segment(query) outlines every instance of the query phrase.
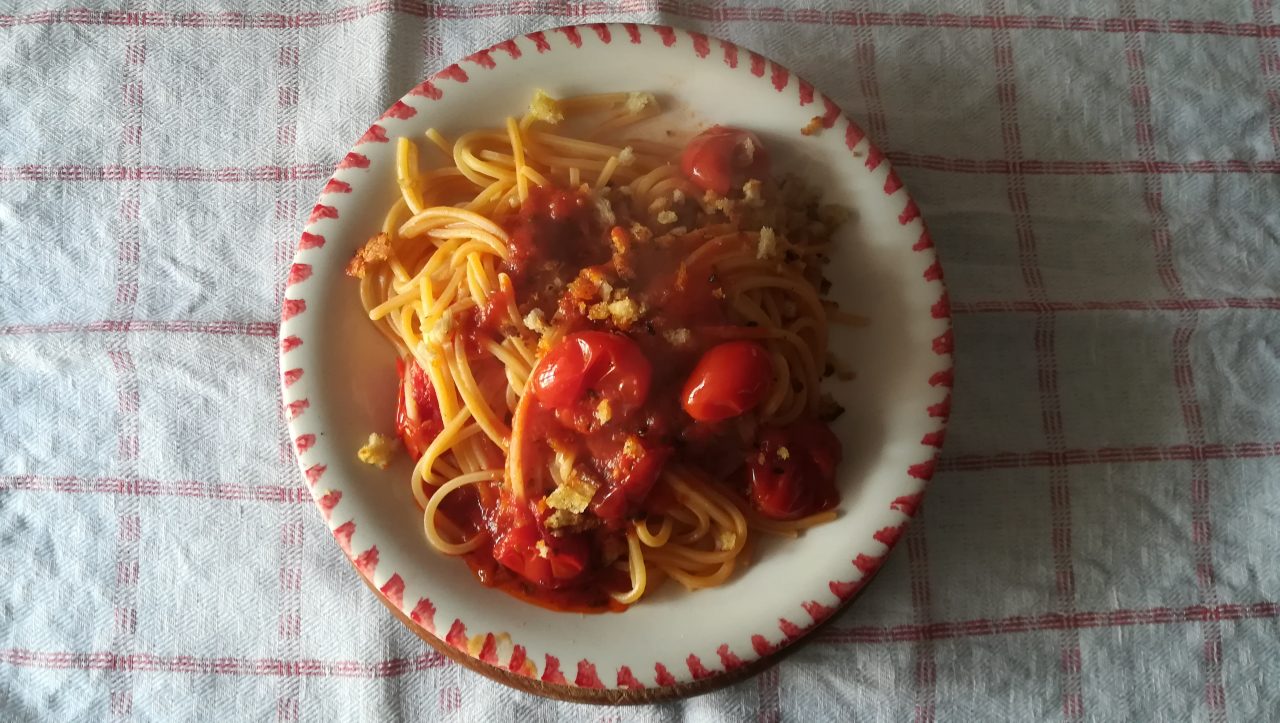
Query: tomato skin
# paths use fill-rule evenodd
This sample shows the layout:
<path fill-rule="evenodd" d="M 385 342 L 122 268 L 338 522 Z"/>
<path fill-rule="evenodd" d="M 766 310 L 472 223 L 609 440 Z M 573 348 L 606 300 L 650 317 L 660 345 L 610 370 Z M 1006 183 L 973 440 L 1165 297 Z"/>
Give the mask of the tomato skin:
<path fill-rule="evenodd" d="M 581 534 L 550 535 L 539 524 L 531 509 L 505 497 L 500 503 L 498 529 L 494 539 L 493 558 L 502 565 L 534 585 L 545 588 L 554 589 L 574 585 L 590 566 L 591 547 L 587 539 Z"/>
<path fill-rule="evenodd" d="M 758 450 L 749 454 L 747 468 L 748 491 L 752 502 L 761 513 L 773 519 L 784 520 L 796 519 L 836 507 L 839 501 L 839 494 L 835 487 L 835 469 L 843 457 L 840 442 L 825 424 L 814 420 L 800 422 L 786 429 L 771 428 L 760 431 L 757 441 Z M 784 448 L 786 459 L 782 458 Z"/>
<path fill-rule="evenodd" d="M 725 196 L 733 188 L 739 187 L 749 179 L 765 180 L 769 174 L 769 155 L 756 134 L 736 128 L 715 125 L 691 139 L 682 153 L 681 168 L 684 175 L 701 188 Z"/>
<path fill-rule="evenodd" d="M 732 341 L 717 345 L 705 352 L 686 381 L 681 397 L 683 408 L 690 417 L 701 422 L 714 422 L 738 416 L 755 407 L 767 397 L 774 381 L 774 370 L 767 351 L 760 344 L 749 341 Z"/>
<path fill-rule="evenodd" d="M 410 361 L 407 365 L 403 359 L 397 359 L 397 371 L 401 381 L 398 396 L 396 416 L 396 427 L 400 437 L 410 455 L 416 460 L 421 456 L 444 427 L 436 395 L 429 377 L 416 361 Z M 416 422 L 409 419 L 405 400 L 407 386 L 416 403 L 419 418 Z"/>
<path fill-rule="evenodd" d="M 555 410 L 559 418 L 573 428 L 589 427 L 600 398 L 608 399 L 612 416 L 624 416 L 641 407 L 648 395 L 652 371 L 651 365 L 637 344 L 622 334 L 594 331 L 587 331 L 569 335 L 544 355 L 532 373 L 531 393 L 546 407 Z"/>

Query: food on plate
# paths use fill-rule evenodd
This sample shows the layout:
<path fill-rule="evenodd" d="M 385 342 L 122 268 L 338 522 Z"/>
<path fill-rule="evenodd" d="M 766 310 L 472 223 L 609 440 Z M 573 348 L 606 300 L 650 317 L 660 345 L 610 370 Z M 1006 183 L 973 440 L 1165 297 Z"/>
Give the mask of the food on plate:
<path fill-rule="evenodd" d="M 796 179 L 777 175 L 768 146 L 752 131 L 715 124 L 688 139 L 665 127 L 659 100 L 649 93 L 614 93 L 558 99 L 539 91 L 524 116 L 448 138 L 437 131 L 397 140 L 399 198 L 391 205 L 382 228 L 350 261 L 367 314 L 398 351 L 398 399 L 394 424 L 404 451 L 416 462 L 409 483 L 423 513 L 426 538 L 442 553 L 463 556 L 481 582 L 548 608 L 583 611 L 622 610 L 670 578 L 690 589 L 719 585 L 747 560 L 749 546 L 757 533 L 792 535 L 834 518 L 840 497 L 835 481 L 843 450 L 827 423 L 842 411 L 819 387 L 834 366 L 828 355 L 828 321 L 850 318 L 823 298 L 823 270 L 833 233 L 846 218 Z M 381 466 L 393 447 L 375 436 L 360 457 Z"/>

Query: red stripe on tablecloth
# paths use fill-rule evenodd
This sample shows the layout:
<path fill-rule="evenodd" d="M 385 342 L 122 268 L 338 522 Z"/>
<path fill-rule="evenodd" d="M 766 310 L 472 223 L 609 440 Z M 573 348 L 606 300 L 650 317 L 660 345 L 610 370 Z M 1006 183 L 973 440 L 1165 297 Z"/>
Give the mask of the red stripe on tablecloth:
<path fill-rule="evenodd" d="M 1202 604 L 1212 607 L 1219 602 L 1212 559 L 1209 467 L 1206 459 L 1198 457 L 1191 459 L 1191 500 L 1192 540 L 1199 593 Z M 1174 380 L 1190 445 L 1194 448 L 1204 447 L 1206 438 L 1189 349 L 1199 318 L 1196 308 L 1181 310 L 1172 345 Z M 1124 34 L 1124 47 L 1139 156 L 1145 160 L 1154 159 L 1156 152 L 1150 89 L 1147 78 L 1143 40 L 1137 33 L 1131 31 Z M 1174 258 L 1170 225 L 1163 203 L 1163 180 L 1154 174 L 1146 174 L 1143 179 L 1145 204 L 1152 223 L 1152 242 L 1158 274 L 1170 296 L 1185 300 L 1186 294 Z M 1202 622 L 1205 699 L 1211 722 L 1220 723 L 1227 719 L 1221 655 L 1223 642 L 1220 623 L 1212 618 Z M 1133 17 L 1137 12 L 1134 0 L 1123 0 L 1120 6 L 1123 15 Z"/>
<path fill-rule="evenodd" d="M 704 5 L 674 0 L 623 0 L 613 3 L 567 4 L 560 2 L 487 3 L 470 5 L 414 0 L 377 0 L 323 12 L 280 13 L 128 11 L 77 9 L 35 11 L 18 15 L 0 15 L 0 29 L 24 25 L 89 25 L 235 29 L 247 30 L 326 27 L 391 13 L 441 20 L 480 19 L 538 16 L 574 21 L 621 13 L 656 12 L 687 19 L 727 23 L 739 22 L 808 25 L 931 28 L 983 30 L 1034 30 L 1081 33 L 1115 33 L 1209 35 L 1253 38 L 1280 36 L 1280 26 L 1271 24 L 1148 18 L 1029 15 L 999 13 L 975 14 L 892 12 L 825 11 L 809 8 L 790 10 L 775 7 L 753 8 Z"/>
<path fill-rule="evenodd" d="M 332 171 L 336 162 L 327 164 L 269 165 L 259 166 L 205 168 L 190 166 L 123 165 L 90 166 L 73 164 L 51 166 L 32 164 L 0 166 L 0 182 L 36 181 L 41 182 L 115 182 L 144 181 L 234 183 L 269 183 L 302 180 L 314 180 L 326 178 Z"/>
<path fill-rule="evenodd" d="M 1269 128 L 1274 153 L 1280 154 L 1280 51 L 1275 40 L 1275 36 L 1260 37 L 1258 38 L 1259 48 L 1259 59 L 1263 84 L 1266 89 Z M 1268 23 L 1272 18 L 1272 0 L 1252 0 L 1254 23 Z"/>
<path fill-rule="evenodd" d="M 1232 297 L 1217 299 L 1169 299 L 1102 301 L 1021 301 L 951 302 L 952 314 L 1003 313 L 1049 313 L 1087 311 L 1170 311 L 1235 309 L 1256 310 L 1280 310 L 1280 298 L 1249 298 Z"/>
<path fill-rule="evenodd" d="M 854 69 L 860 90 L 864 98 L 866 111 L 865 118 L 873 138 L 880 147 L 889 142 L 884 104 L 881 96 L 876 67 L 875 35 L 871 26 L 864 24 L 855 25 L 852 35 L 854 43 Z M 858 0 L 852 4 L 852 11 L 862 16 L 870 9 L 867 0 Z"/>
<path fill-rule="evenodd" d="M 968 472 L 1000 469 L 1045 468 L 1100 464 L 1124 464 L 1158 462 L 1182 462 L 1280 457 L 1280 442 L 1255 443 L 1153 446 L 1113 447 L 1093 449 L 1067 449 L 1059 451 L 1041 450 L 1022 452 L 1007 452 L 992 454 L 962 454 L 942 457 L 938 465 L 938 472 Z"/>
<path fill-rule="evenodd" d="M 137 496 L 120 496 L 115 498 L 117 530 L 114 552 L 117 577 L 110 593 L 114 625 L 110 640 L 112 650 L 127 652 L 134 648 L 139 620 L 137 600 L 141 566 L 141 538 L 143 526 Z M 141 185 L 137 179 L 127 181 L 120 189 L 118 210 L 112 234 L 115 238 L 115 296 L 109 317 L 127 324 L 135 317 L 139 294 L 141 229 L 139 221 L 141 210 Z M 115 333 L 107 343 L 108 355 L 115 373 L 117 449 L 115 463 L 125 476 L 135 476 L 138 468 L 140 440 L 140 395 L 138 373 L 127 335 Z M 126 31 L 121 84 L 122 118 L 120 156 L 123 166 L 141 166 L 145 93 L 143 82 L 147 48 L 143 27 L 133 26 Z M 128 720 L 133 715 L 133 683 L 129 671 L 117 670 L 107 676 L 108 705 L 113 720 Z"/>
<path fill-rule="evenodd" d="M 1014 53 L 1011 34 L 1008 28 L 995 28 L 992 34 L 997 96 L 1001 113 L 1001 127 L 1005 157 L 1014 171 L 1007 176 L 1009 203 L 1015 222 L 1019 259 L 1024 285 L 1033 302 L 1048 301 L 1039 262 L 1037 244 L 1024 177 L 1017 169 L 1023 155 L 1020 134 Z M 1051 466 L 1049 474 L 1051 517 L 1051 542 L 1053 552 L 1057 606 L 1059 613 L 1069 615 L 1075 612 L 1075 592 L 1072 553 L 1072 522 L 1069 477 L 1066 466 Z M 1056 320 L 1052 313 L 1037 313 L 1034 333 L 1034 345 L 1039 386 L 1042 427 L 1050 453 L 1062 453 L 1066 446 L 1062 418 L 1056 354 Z M 1081 653 L 1078 632 L 1065 628 L 1060 635 L 1063 715 L 1067 720 L 1080 720 L 1084 716 L 1081 671 Z M 988 0 L 987 8 L 993 15 L 1003 4 L 998 0 Z"/>
<path fill-rule="evenodd" d="M 1087 449 L 1069 449 L 1057 454 L 1045 450 L 983 454 L 944 455 L 937 465 L 938 472 L 975 472 L 996 470 L 1103 464 L 1125 464 L 1271 458 L 1280 457 L 1280 441 L 1267 443 L 1209 444 L 1197 447 L 1186 445 Z M 229 501 L 280 503 L 307 505 L 312 502 L 310 493 L 302 486 L 274 485 L 256 486 L 188 481 L 166 481 L 138 478 L 29 475 L 0 475 L 0 491 L 22 491 L 79 494 L 103 494 L 148 497 L 182 497 Z"/>
<path fill-rule="evenodd" d="M 906 533 L 906 540 L 913 618 L 916 625 L 927 630 L 932 624 L 932 605 L 929 575 L 927 530 L 925 508 L 917 509 L 914 521 Z M 914 722 L 919 723 L 931 723 L 936 719 L 937 681 L 937 669 L 933 640 L 922 638 L 914 642 L 914 673 L 915 679 Z"/>
<path fill-rule="evenodd" d="M 278 655 L 288 660 L 301 656 L 302 606 L 302 561 L 304 537 L 303 510 L 298 506 L 291 506 L 282 511 L 277 552 L 279 572 L 278 599 Z M 298 166 L 296 142 L 300 84 L 299 80 L 301 53 L 297 28 L 289 28 L 278 34 L 277 61 L 275 65 L 277 86 L 276 127 L 272 169 L 308 168 L 309 173 L 319 166 Z M 286 273 L 294 252 L 297 236 L 297 204 L 299 173 L 279 174 L 283 182 L 273 187 L 277 197 L 277 212 L 274 220 L 276 288 L 275 299 L 277 309 L 283 304 Z M 291 723 L 301 718 L 301 681 L 295 676 L 283 676 L 278 679 L 276 695 L 276 723 Z M 283 464 L 292 458 L 291 436 L 284 418 L 283 390 L 277 386 L 277 455 Z M 281 9 L 297 12 L 298 0 L 289 0 Z"/>
<path fill-rule="evenodd" d="M 849 628 L 828 627 L 815 635 L 815 642 L 838 644 L 915 642 L 922 639 L 943 640 L 1069 629 L 1073 630 L 1135 626 L 1200 623 L 1208 620 L 1223 621 L 1240 621 L 1252 619 L 1271 619 L 1280 617 L 1280 603 L 1265 601 L 1251 604 L 1226 604 L 1214 606 L 1193 605 L 1180 608 L 1161 607 L 1145 609 L 1128 609 L 1100 612 L 1077 612 L 1070 615 L 1051 613 L 1033 616 L 1018 616 L 995 619 L 986 618 L 924 626 L 917 625 L 883 626 L 856 626 Z"/>
<path fill-rule="evenodd" d="M 956 173 L 998 175 L 1017 173 L 1023 175 L 1057 175 L 1070 176 L 1143 174 L 1280 174 L 1280 161 L 1271 160 L 1255 161 L 1234 160 L 1181 162 L 1154 160 L 1129 160 L 1095 161 L 971 159 L 890 151 L 886 155 L 897 167 L 925 169 Z"/>
<path fill-rule="evenodd" d="M 0 649 L 0 662 L 14 666 L 54 669 L 246 676 L 309 677 L 330 677 L 376 679 L 394 677 L 408 673 L 439 669 L 451 664 L 442 654 L 434 652 L 411 658 L 396 658 L 370 663 L 348 660 L 327 661 L 315 659 L 298 659 L 223 657 L 201 657 L 184 655 L 120 654 L 113 652 L 91 652 L 87 653 L 34 651 L 20 648 Z"/>
<path fill-rule="evenodd" d="M 965 174 L 1004 175 L 1015 173 L 1028 175 L 1090 176 L 1157 174 L 1163 175 L 1192 174 L 1240 174 L 1263 175 L 1280 174 L 1280 161 L 1254 161 L 1234 160 L 1185 162 L 1153 160 L 1078 161 L 977 159 L 928 155 L 891 151 L 885 154 L 897 167 Z M 324 163 L 206 168 L 190 166 L 92 166 L 68 164 L 54 166 L 31 164 L 0 166 L 0 183 L 29 182 L 196 182 L 236 184 L 283 183 L 327 178 L 336 164 L 337 160 Z M 883 129 L 874 130 L 877 123 L 883 126 L 883 110 L 877 115 L 871 113 L 872 129 L 878 139 L 884 135 Z M 287 127 L 277 134 L 291 140 L 294 133 Z M 875 104 L 881 105 L 876 88 Z"/>
<path fill-rule="evenodd" d="M 879 145 L 891 143 L 876 66 L 875 32 L 869 25 L 858 25 L 853 31 L 856 72 L 867 110 L 866 118 L 872 135 Z M 907 531 L 908 571 L 911 586 L 913 615 L 916 624 L 928 625 L 931 621 L 931 609 L 927 552 L 927 540 L 923 518 L 918 517 L 916 523 Z M 912 649 L 914 676 L 914 720 L 918 723 L 933 723 L 936 713 L 936 663 L 932 641 L 920 641 Z M 870 10 L 870 4 L 864 0 L 856 0 L 851 10 L 864 15 Z"/>
<path fill-rule="evenodd" d="M 1238 309 L 1243 310 L 1280 310 L 1280 298 L 1223 298 L 1219 299 L 1169 299 L 1102 301 L 1035 301 L 1031 300 L 951 302 L 952 314 L 1017 313 L 1049 313 L 1103 311 L 1165 311 Z M 187 333 L 273 337 L 278 334 L 278 324 L 274 322 L 204 321 L 182 320 L 143 320 L 125 321 L 103 320 L 92 322 L 75 323 L 61 322 L 0 326 L 0 336 L 29 334 L 99 332 L 116 333 L 130 332 L 145 333 Z"/>
<path fill-rule="evenodd" d="M 1280 618 L 1280 602 L 1262 602 L 1225 604 L 1212 607 L 1197 605 L 1175 608 L 1164 607 L 1076 613 L 1068 617 L 1057 613 L 934 623 L 926 627 L 916 625 L 829 627 L 816 633 L 813 641 L 822 644 L 876 644 L 914 642 L 921 639 L 944 640 L 1035 632 L 1072 627 L 1078 629 L 1114 628 L 1141 625 L 1170 625 L 1196 623 L 1206 620 L 1237 621 Z M 451 663 L 441 654 L 432 652 L 415 658 L 396 658 L 368 663 L 348 660 L 328 661 L 313 659 L 288 660 L 271 658 L 215 657 L 143 654 L 123 655 L 111 652 L 60 652 L 34 651 L 23 648 L 0 648 L 0 663 L 18 667 L 81 670 L 103 670 L 126 669 L 130 671 L 202 675 L 385 678 L 446 667 Z"/>
<path fill-rule="evenodd" d="M 130 478 L 27 475 L 0 475 L 0 491 L 23 491 L 80 494 L 103 494 L 139 497 L 180 497 L 229 501 L 283 503 L 306 505 L 313 501 L 309 491 L 299 485 L 283 486 L 279 485 L 255 486 L 232 484 L 214 484 L 191 481 L 166 482 L 152 479 Z"/>
<path fill-rule="evenodd" d="M 58 322 L 43 324 L 25 324 L 0 326 L 0 336 L 55 333 L 88 333 L 92 332 L 115 333 L 144 332 L 209 334 L 214 335 L 230 335 L 274 338 L 278 332 L 278 324 L 273 322 L 203 321 L 181 320 L 103 320 L 92 322 L 76 323 Z"/>

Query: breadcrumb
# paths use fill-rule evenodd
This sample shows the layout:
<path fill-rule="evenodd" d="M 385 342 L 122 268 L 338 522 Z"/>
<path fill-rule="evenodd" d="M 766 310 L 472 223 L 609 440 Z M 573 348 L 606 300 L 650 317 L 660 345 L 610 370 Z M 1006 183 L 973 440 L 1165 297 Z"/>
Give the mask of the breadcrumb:
<path fill-rule="evenodd" d="M 641 112 L 652 103 L 656 103 L 656 98 L 652 93 L 644 92 L 630 92 L 624 106 L 625 111 L 630 114 L 635 114 Z"/>
<path fill-rule="evenodd" d="M 630 146 L 625 146 L 617 156 L 619 166 L 628 166 L 633 164 L 637 158 L 633 148 Z"/>
<path fill-rule="evenodd" d="M 824 129 L 824 124 L 822 116 L 814 116 L 800 131 L 802 135 L 811 136 L 818 134 Z"/>
<path fill-rule="evenodd" d="M 659 223 L 666 224 L 672 224 L 678 222 L 678 216 L 674 211 L 668 210 L 663 210 L 657 214 L 656 219 Z"/>
<path fill-rule="evenodd" d="M 690 342 L 691 335 L 690 330 L 686 328 L 681 328 L 664 331 L 664 337 L 668 342 L 674 346 L 682 346 Z"/>
<path fill-rule="evenodd" d="M 622 329 L 627 329 L 637 321 L 642 312 L 640 307 L 629 297 L 624 297 L 608 304 L 608 312 L 617 326 Z"/>
<path fill-rule="evenodd" d="M 553 125 L 557 124 L 564 119 L 564 114 L 558 100 L 551 96 L 541 89 L 536 89 L 529 108 L 529 113 L 534 119 L 546 122 Z"/>
<path fill-rule="evenodd" d="M 757 259 L 765 260 L 777 257 L 778 247 L 776 234 L 772 228 L 768 227 L 761 227 L 759 234 L 757 252 Z"/>
<path fill-rule="evenodd" d="M 391 244 L 389 236 L 384 233 L 379 233 L 367 241 L 356 253 L 347 265 L 346 270 L 347 275 L 361 279 L 365 278 L 371 266 L 386 261 L 391 255 Z"/>
<path fill-rule="evenodd" d="M 581 514 L 572 512 L 567 510 L 562 510 L 556 509 L 546 519 L 544 523 L 547 529 L 554 530 L 580 525 L 583 519 Z"/>
<path fill-rule="evenodd" d="M 546 322 L 545 315 L 542 309 L 534 308 L 523 319 L 524 325 L 530 330 L 540 335 L 546 333 L 549 327 Z"/>
<path fill-rule="evenodd" d="M 597 421 L 602 425 L 608 423 L 612 418 L 612 412 L 611 405 L 608 398 L 602 398 L 595 411 L 594 415 Z"/>
<path fill-rule="evenodd" d="M 396 438 L 374 433 L 369 436 L 368 442 L 357 451 L 358 459 L 363 463 L 383 469 L 388 469 L 398 443 Z"/>
<path fill-rule="evenodd" d="M 597 487 L 576 474 L 571 476 L 546 497 L 546 504 L 552 508 L 580 514 L 585 511 L 597 491 Z"/>

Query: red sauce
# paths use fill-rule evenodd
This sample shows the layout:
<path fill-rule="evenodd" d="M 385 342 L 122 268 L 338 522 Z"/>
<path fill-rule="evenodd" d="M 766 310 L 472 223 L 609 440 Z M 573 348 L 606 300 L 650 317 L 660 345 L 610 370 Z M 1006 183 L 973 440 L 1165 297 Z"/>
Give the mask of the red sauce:
<path fill-rule="evenodd" d="M 504 270 L 514 283 L 462 318 L 461 333 L 475 351 L 477 342 L 516 331 L 502 328 L 510 302 L 524 315 L 536 307 L 561 331 L 559 343 L 540 358 L 527 394 L 523 458 L 526 496 L 516 500 L 498 484 L 471 485 L 446 499 L 440 510 L 466 538 L 484 531 L 485 542 L 466 559 L 481 583 L 550 609 L 584 612 L 624 610 L 610 595 L 630 589 L 629 576 L 606 563 L 624 553 L 628 522 L 671 509 L 677 502 L 656 482 L 664 466 L 673 461 L 698 468 L 733 487 L 767 516 L 789 519 L 832 507 L 838 502 L 833 471 L 840 458 L 839 443 L 823 423 L 811 419 L 788 429 L 757 429 L 750 411 L 768 395 L 773 373 L 762 347 L 752 342 L 754 329 L 730 325 L 726 297 L 712 265 L 687 261 L 704 240 L 693 233 L 664 242 L 635 243 L 626 229 L 604 227 L 590 198 L 576 191 L 538 186 L 518 210 L 501 220 L 510 238 Z M 768 155 L 753 134 L 717 126 L 692 141 L 682 160 L 684 171 L 696 184 L 724 194 L 747 178 L 759 178 L 768 173 Z M 597 487 L 587 511 L 596 526 L 550 529 L 548 519 L 555 511 L 540 501 L 555 488 L 547 471 L 553 459 L 549 444 L 577 451 L 575 473 Z M 410 372 L 420 420 L 408 424 L 401 401 L 398 426 L 410 452 L 418 457 L 442 427 L 428 378 L 415 367 Z M 604 279 L 647 312 L 635 321 L 598 315 L 599 287 L 582 279 Z M 490 369 L 495 387 L 502 388 L 501 368 Z"/>

